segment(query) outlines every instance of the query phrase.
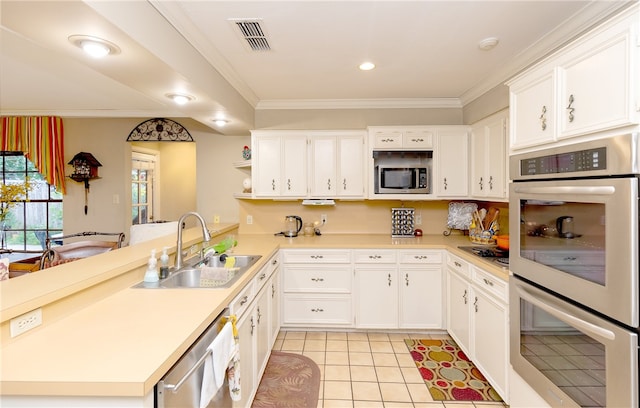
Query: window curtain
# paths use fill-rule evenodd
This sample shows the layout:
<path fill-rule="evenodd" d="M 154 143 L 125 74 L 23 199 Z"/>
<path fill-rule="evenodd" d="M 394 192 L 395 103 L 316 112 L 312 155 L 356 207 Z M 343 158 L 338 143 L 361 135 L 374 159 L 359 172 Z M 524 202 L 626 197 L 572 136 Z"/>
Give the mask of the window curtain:
<path fill-rule="evenodd" d="M 49 184 L 55 186 L 58 192 L 66 194 L 65 182 L 64 143 L 64 135 L 62 119 L 58 117 L 46 117 L 2 117 L 1 125 L 2 141 L 0 150 L 7 151 L 21 151 L 35 166 Z"/>

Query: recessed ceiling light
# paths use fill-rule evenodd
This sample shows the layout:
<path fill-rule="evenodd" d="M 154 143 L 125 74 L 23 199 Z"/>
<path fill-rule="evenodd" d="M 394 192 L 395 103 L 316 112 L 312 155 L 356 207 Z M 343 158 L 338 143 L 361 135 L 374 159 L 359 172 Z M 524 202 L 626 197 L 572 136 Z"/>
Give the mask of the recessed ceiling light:
<path fill-rule="evenodd" d="M 89 55 L 94 58 L 101 58 L 107 55 L 113 55 L 121 52 L 118 46 L 101 38 L 83 35 L 73 35 L 67 38 L 71 43 L 80 48 Z"/>
<path fill-rule="evenodd" d="M 483 50 L 484 51 L 488 51 L 494 48 L 498 45 L 499 41 L 499 39 L 495 37 L 489 37 L 480 41 L 478 44 L 479 49 Z"/>
<path fill-rule="evenodd" d="M 213 120 L 216 125 L 221 127 L 225 126 L 228 122 L 227 120 L 223 119 L 215 119 Z"/>
<path fill-rule="evenodd" d="M 359 65 L 359 69 L 365 71 L 371 70 L 375 68 L 375 64 L 371 62 L 363 62 L 363 63 Z"/>
<path fill-rule="evenodd" d="M 174 101 L 176 104 L 183 105 L 195 99 L 194 97 L 186 94 L 174 93 L 170 93 L 165 95 L 168 98 Z"/>

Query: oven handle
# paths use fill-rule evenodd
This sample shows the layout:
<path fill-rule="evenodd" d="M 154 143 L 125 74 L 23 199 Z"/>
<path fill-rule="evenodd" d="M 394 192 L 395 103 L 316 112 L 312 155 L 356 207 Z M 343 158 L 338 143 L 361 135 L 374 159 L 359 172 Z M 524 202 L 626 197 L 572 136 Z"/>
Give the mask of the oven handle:
<path fill-rule="evenodd" d="M 538 187 L 514 186 L 514 193 L 535 194 L 560 194 L 583 195 L 613 195 L 615 192 L 615 186 L 558 186 Z"/>
<path fill-rule="evenodd" d="M 552 299 L 545 299 L 546 303 L 537 298 L 524 288 L 516 284 L 516 288 L 520 297 L 538 307 L 557 318 L 566 321 L 571 325 L 582 330 L 588 334 L 609 340 L 615 340 L 615 334 L 611 331 L 597 326 L 591 323 L 587 322 L 559 309 L 560 305 Z M 555 307 L 549 304 L 550 303 L 555 304 Z"/>

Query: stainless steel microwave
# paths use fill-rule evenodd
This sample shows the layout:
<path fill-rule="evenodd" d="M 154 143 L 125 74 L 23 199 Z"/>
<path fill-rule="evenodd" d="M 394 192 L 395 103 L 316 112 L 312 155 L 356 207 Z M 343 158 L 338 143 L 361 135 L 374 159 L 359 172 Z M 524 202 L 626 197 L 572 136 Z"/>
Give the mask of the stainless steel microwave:
<path fill-rule="evenodd" d="M 429 171 L 428 167 L 411 165 L 407 166 L 381 165 L 375 167 L 375 194 L 428 194 L 430 189 L 429 182 Z"/>

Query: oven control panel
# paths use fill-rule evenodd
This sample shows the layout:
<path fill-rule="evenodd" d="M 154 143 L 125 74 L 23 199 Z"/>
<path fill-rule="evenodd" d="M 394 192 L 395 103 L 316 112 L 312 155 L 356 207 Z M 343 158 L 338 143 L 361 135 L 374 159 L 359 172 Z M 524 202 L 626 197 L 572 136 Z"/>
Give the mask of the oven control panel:
<path fill-rule="evenodd" d="M 520 174 L 523 176 L 531 176 L 547 174 L 554 174 L 604 170 L 607 168 L 606 154 L 606 147 L 590 149 L 528 158 L 520 160 Z"/>

